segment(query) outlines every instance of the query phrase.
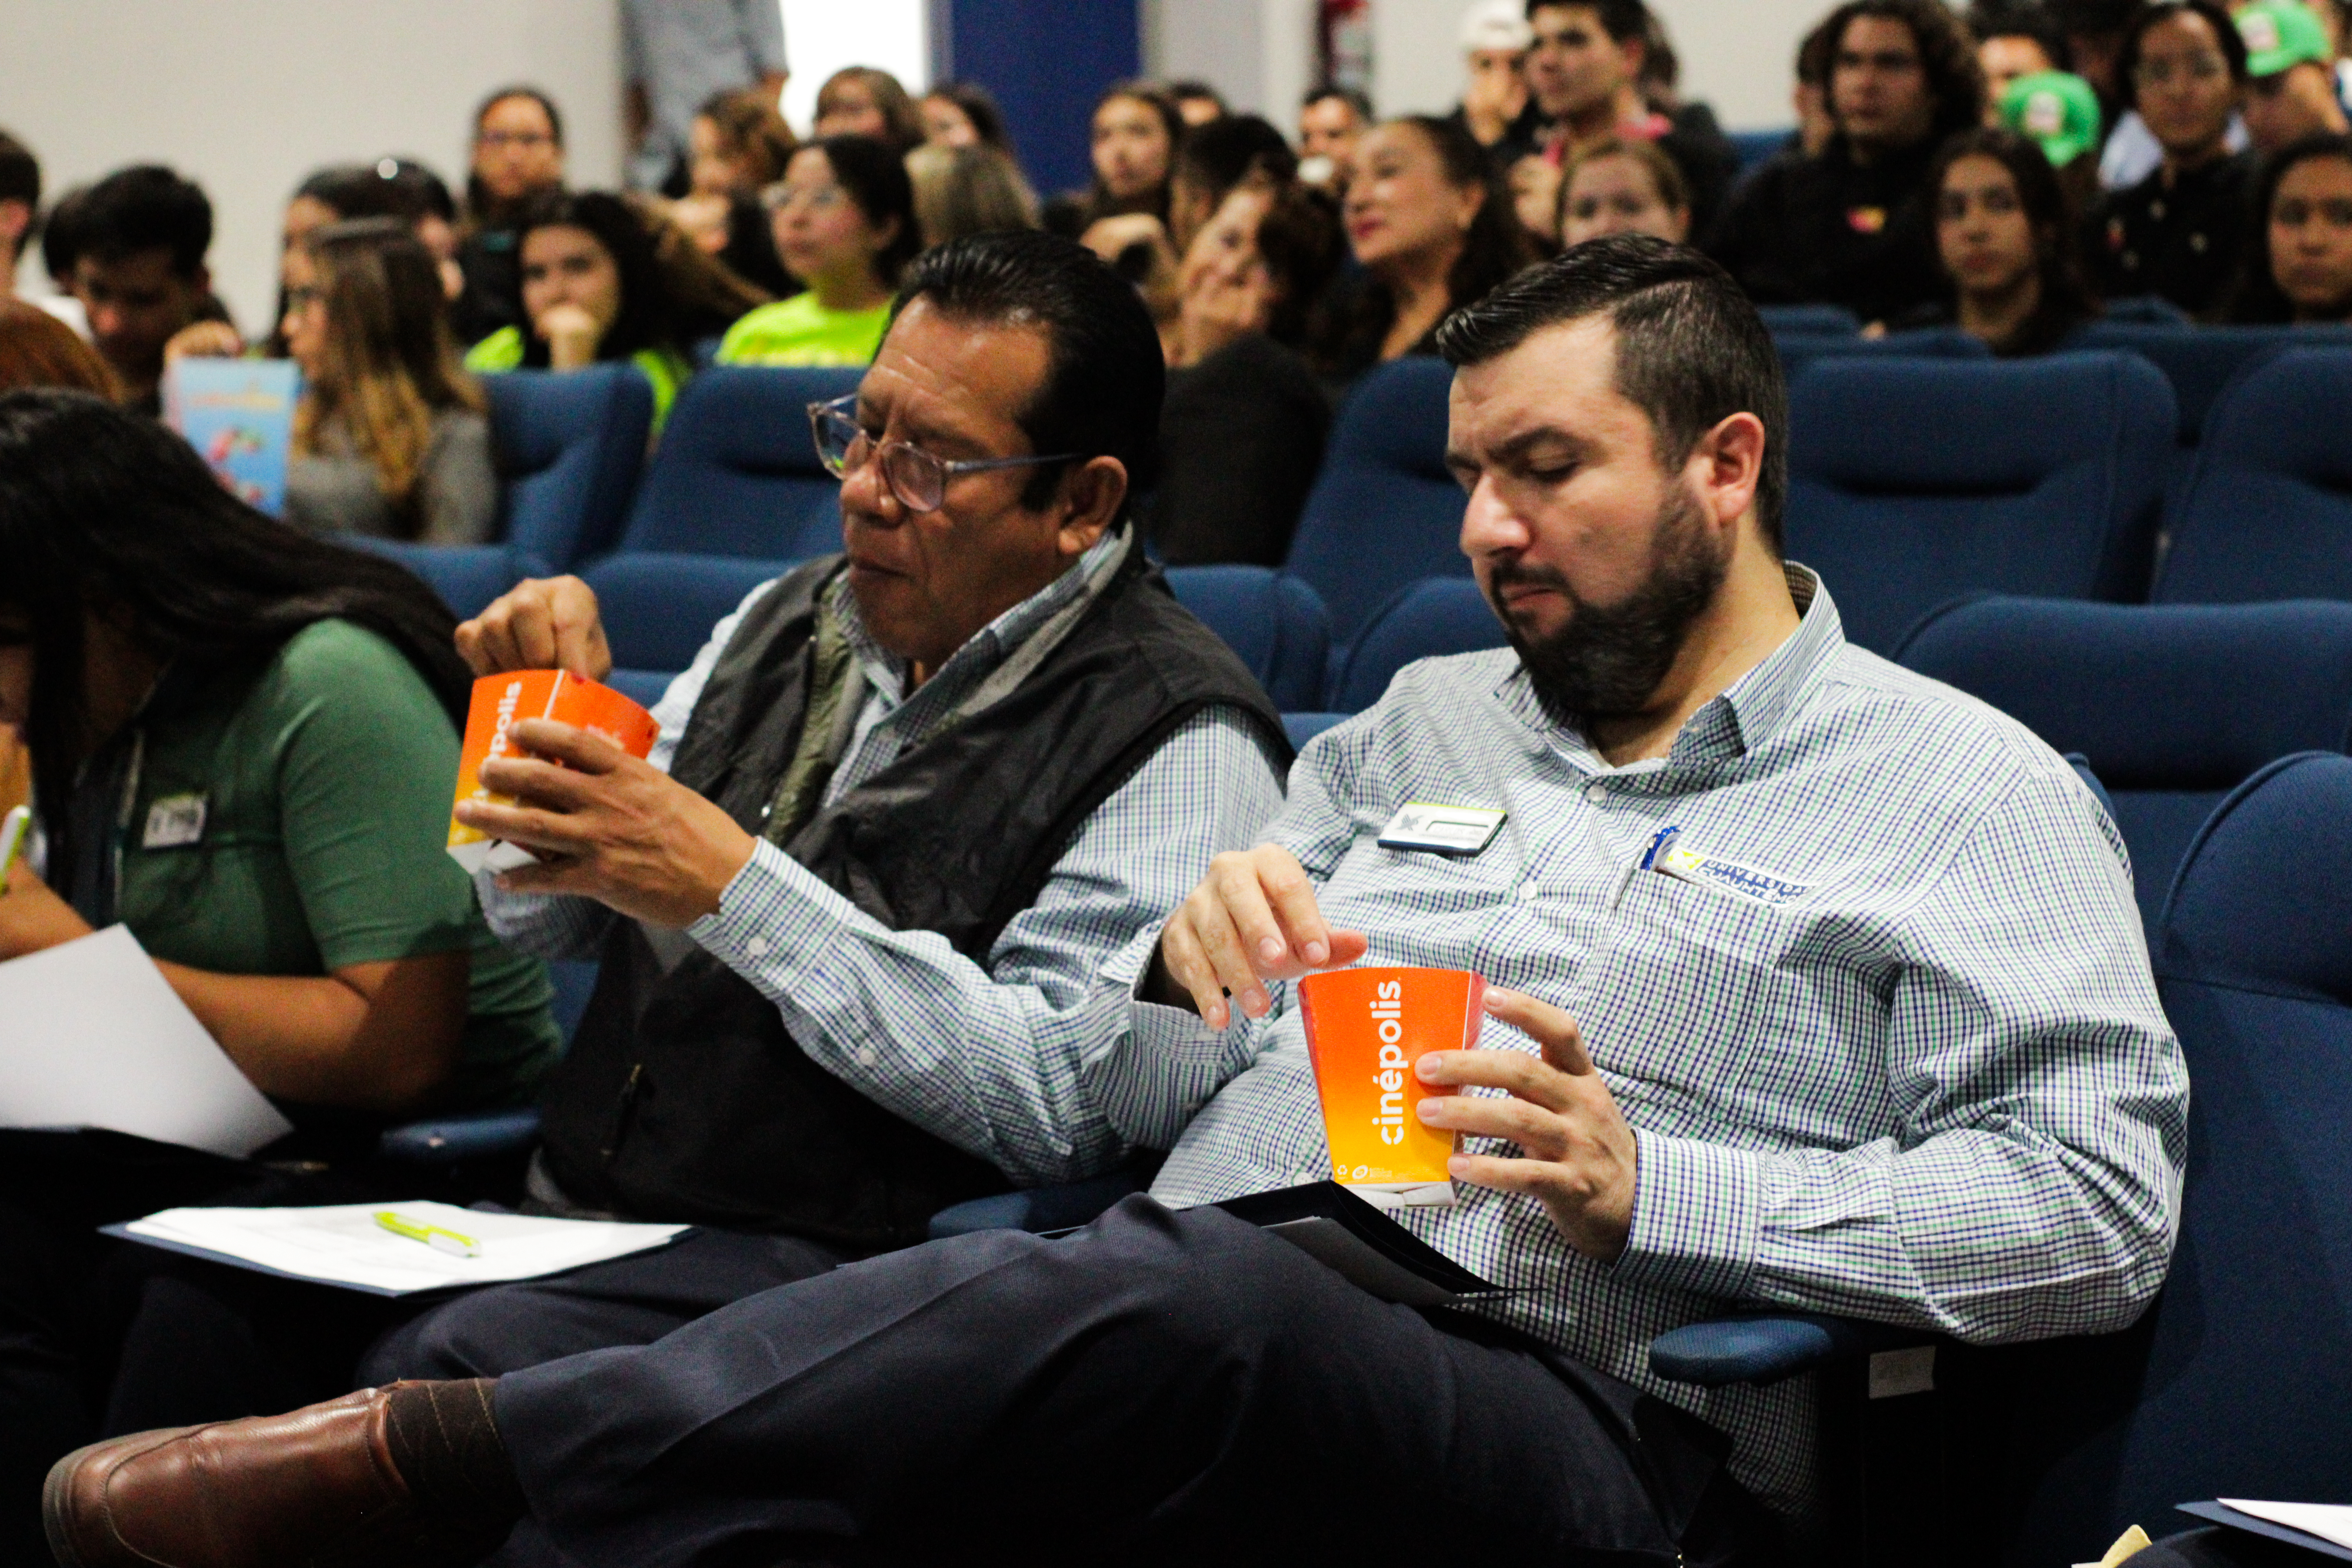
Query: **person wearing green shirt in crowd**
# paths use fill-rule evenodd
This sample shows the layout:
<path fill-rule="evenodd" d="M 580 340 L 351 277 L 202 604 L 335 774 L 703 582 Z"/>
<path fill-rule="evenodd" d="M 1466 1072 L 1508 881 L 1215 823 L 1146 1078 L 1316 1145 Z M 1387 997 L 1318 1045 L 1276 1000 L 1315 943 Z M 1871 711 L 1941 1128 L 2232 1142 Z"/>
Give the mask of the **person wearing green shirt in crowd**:
<path fill-rule="evenodd" d="M 593 192 L 548 192 L 525 209 L 518 231 L 520 310 L 526 325 L 504 327 L 475 344 L 465 357 L 466 368 L 478 374 L 527 369 L 576 370 L 598 362 L 627 361 L 646 377 L 654 394 L 654 432 L 658 436 L 679 389 L 691 372 L 681 316 L 646 224 L 622 196 Z"/>
<path fill-rule="evenodd" d="M 862 136 L 832 136 L 812 142 L 794 154 L 781 182 L 766 193 L 778 256 L 805 292 L 750 311 L 726 333 L 716 358 L 722 364 L 861 366 L 872 361 L 887 327 L 900 272 L 920 247 L 910 183 L 900 159 L 879 142 Z"/>
<path fill-rule="evenodd" d="M 43 1466 L 131 1413 L 101 1403 L 146 1317 L 192 1333 L 196 1324 L 152 1266 L 212 1269 L 99 1236 L 95 1227 L 189 1204 L 310 1204 L 414 1197 L 415 1174 L 373 1173 L 367 1163 L 383 1125 L 424 1112 L 526 1105 L 562 1047 L 544 965 L 498 945 L 444 846 L 470 675 L 453 651 L 454 619 L 425 585 L 392 563 L 337 547 L 254 512 L 216 483 L 198 456 L 165 427 L 82 393 L 41 388 L 0 394 L 0 717 L 29 744 L 41 854 L 13 868 L 0 894 L 0 962 L 123 923 L 232 1062 L 294 1121 L 296 1131 L 247 1163 L 105 1132 L 0 1131 L 0 1562 L 41 1561 L 36 1502 Z M 251 1353 L 181 1353 L 156 1395 L 174 1419 L 232 1415 L 289 1383 L 283 1370 L 335 1310 L 303 1294 L 230 1344 Z"/>

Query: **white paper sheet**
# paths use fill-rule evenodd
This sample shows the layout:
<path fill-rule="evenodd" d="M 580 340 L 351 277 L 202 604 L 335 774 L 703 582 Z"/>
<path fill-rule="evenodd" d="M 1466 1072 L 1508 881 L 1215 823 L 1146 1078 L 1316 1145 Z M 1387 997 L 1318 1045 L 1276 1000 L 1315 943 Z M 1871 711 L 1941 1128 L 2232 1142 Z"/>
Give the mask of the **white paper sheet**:
<path fill-rule="evenodd" d="M 14 1128 L 103 1128 L 241 1159 L 290 1131 L 290 1125 L 230 1060 L 184 1004 L 126 927 L 118 926 L 0 964 L 0 1126 Z"/>
<path fill-rule="evenodd" d="M 2298 1530 L 2347 1549 L 2352 1549 L 2352 1506 L 2220 1499 L 2222 1506 L 2277 1524 Z"/>
<path fill-rule="evenodd" d="M 287 1208 L 185 1208 L 163 1211 L 124 1226 L 131 1235 L 195 1247 L 289 1274 L 395 1294 L 528 1279 L 639 1252 L 663 1244 L 689 1226 L 556 1219 L 473 1211 L 427 1200 Z M 456 1257 L 382 1228 L 373 1216 L 386 1208 L 409 1220 L 457 1232 L 479 1243 L 479 1257 Z"/>

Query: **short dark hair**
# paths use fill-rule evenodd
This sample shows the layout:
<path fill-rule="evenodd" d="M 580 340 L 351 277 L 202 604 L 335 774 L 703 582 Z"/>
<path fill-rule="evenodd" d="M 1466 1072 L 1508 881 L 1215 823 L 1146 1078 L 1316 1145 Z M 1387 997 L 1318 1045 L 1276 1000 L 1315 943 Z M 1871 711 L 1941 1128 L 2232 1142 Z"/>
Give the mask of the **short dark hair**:
<path fill-rule="evenodd" d="M 1643 235 L 1615 235 L 1589 241 L 1504 283 L 1482 300 L 1454 311 L 1437 330 L 1438 352 L 1455 367 L 1481 364 L 1511 352 L 1541 330 L 1605 313 L 1616 332 L 1615 387 L 1649 417 L 1661 467 L 1676 468 L 1707 432 L 1734 413 L 1753 413 L 1765 426 L 1766 447 L 1754 502 L 1765 539 L 1776 554 L 1781 551 L 1787 488 L 1788 405 L 1779 354 L 1755 307 L 1727 271 L 1698 252 Z"/>
<path fill-rule="evenodd" d="M 1973 5 L 1967 14 L 1966 25 L 1980 45 L 1996 37 L 2026 37 L 2037 44 L 2057 71 L 2074 70 L 2074 54 L 2066 34 L 2057 18 L 2042 5 L 2024 3 L 2020 0 L 1991 0 Z"/>
<path fill-rule="evenodd" d="M 1593 12 L 1602 28 L 1614 42 L 1622 44 L 1633 38 L 1647 37 L 1649 16 L 1643 0 L 1528 0 L 1525 16 L 1531 22 L 1538 10 L 1560 8 L 1586 9 Z"/>
<path fill-rule="evenodd" d="M 957 80 L 934 85 L 923 95 L 925 99 L 939 99 L 955 105 L 969 120 L 982 142 L 1010 153 L 1011 145 L 1001 107 L 986 87 L 975 81 Z"/>
<path fill-rule="evenodd" d="M 813 150 L 824 154 L 834 175 L 869 224 L 878 227 L 895 217 L 898 228 L 891 242 L 875 259 L 884 287 L 895 289 L 905 267 L 923 247 L 915 212 L 912 186 L 901 153 L 879 141 L 864 135 L 842 134 L 817 139 L 803 144 L 793 156 Z"/>
<path fill-rule="evenodd" d="M 1203 100 L 1215 104 L 1221 117 L 1230 112 L 1226 100 L 1216 89 L 1203 80 L 1185 79 L 1168 82 L 1164 89 L 1170 100 L 1181 102 L 1186 100 Z"/>
<path fill-rule="evenodd" d="M 2117 87 L 2124 108 L 2137 109 L 2136 71 L 2146 35 L 2154 27 L 2186 14 L 2200 16 L 2215 31 L 2232 80 L 2242 85 L 2250 79 L 2249 58 L 2245 44 L 2229 13 L 2211 0 L 2150 0 L 2131 19 L 2123 38 L 2117 62 Z"/>
<path fill-rule="evenodd" d="M 1973 43 L 1954 14 L 1939 0 L 1848 0 L 1828 18 L 1828 70 L 1833 78 L 1836 57 L 1853 21 L 1864 17 L 1899 21 L 1911 32 L 1928 90 L 1937 105 L 1927 141 L 1936 142 L 1981 122 L 1986 87 Z M 1834 96 L 1827 108 L 1835 116 Z"/>
<path fill-rule="evenodd" d="M 967 324 L 1033 327 L 1044 331 L 1050 350 L 1045 381 L 1016 420 L 1036 453 L 1071 453 L 1079 463 L 1100 455 L 1118 458 L 1128 470 L 1123 518 L 1152 481 L 1165 378 L 1164 358 L 1156 327 L 1135 288 L 1093 253 L 1070 239 L 1034 231 L 1003 231 L 958 238 L 920 254 L 911 268 L 892 314 L 892 323 L 914 300 L 928 300 L 944 315 Z M 1041 465 L 1022 496 L 1023 505 L 1035 510 L 1050 500 L 1065 464 Z"/>
<path fill-rule="evenodd" d="M 42 188 L 41 172 L 37 159 L 20 141 L 4 131 L 0 131 L 0 202 L 21 201 L 34 216 L 37 216 Z M 17 237 L 16 251 L 20 254 L 32 232 L 31 225 Z"/>
<path fill-rule="evenodd" d="M 1332 83 L 1323 83 L 1309 89 L 1302 98 L 1301 109 L 1310 108 L 1326 100 L 1336 99 L 1347 104 L 1360 121 L 1368 128 L 1375 121 L 1376 116 L 1372 103 L 1367 93 L 1357 88 Z"/>
<path fill-rule="evenodd" d="M 1254 174 L 1263 174 L 1283 183 L 1296 175 L 1297 155 L 1283 134 L 1268 121 L 1255 114 L 1228 115 L 1189 131 L 1177 146 L 1171 177 L 1183 179 L 1218 199 Z"/>
<path fill-rule="evenodd" d="M 546 116 L 553 140 L 560 148 L 564 144 L 564 132 L 562 115 L 552 97 L 543 89 L 529 84 L 512 83 L 491 91 L 480 100 L 475 111 L 472 122 L 475 132 L 478 134 L 488 112 L 500 102 L 516 99 L 525 99 L 535 102 Z"/>
<path fill-rule="evenodd" d="M 163 165 L 133 165 L 109 175 L 89 189 L 77 211 L 77 253 L 110 262 L 156 250 L 168 251 L 172 271 L 184 280 L 201 271 L 214 235 L 214 213 L 203 190 Z"/>

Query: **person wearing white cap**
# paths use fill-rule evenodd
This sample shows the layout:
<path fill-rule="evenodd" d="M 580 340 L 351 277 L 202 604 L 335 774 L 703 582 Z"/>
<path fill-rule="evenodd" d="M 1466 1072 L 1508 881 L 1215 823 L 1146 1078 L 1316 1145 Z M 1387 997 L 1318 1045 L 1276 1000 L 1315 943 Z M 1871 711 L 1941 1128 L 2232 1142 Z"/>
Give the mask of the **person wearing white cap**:
<path fill-rule="evenodd" d="M 1518 0 L 1478 0 L 1465 13 L 1460 36 L 1465 60 L 1465 87 L 1456 114 L 1481 144 L 1491 148 L 1502 140 L 1527 106 L 1528 89 L 1521 68 L 1533 35 Z"/>

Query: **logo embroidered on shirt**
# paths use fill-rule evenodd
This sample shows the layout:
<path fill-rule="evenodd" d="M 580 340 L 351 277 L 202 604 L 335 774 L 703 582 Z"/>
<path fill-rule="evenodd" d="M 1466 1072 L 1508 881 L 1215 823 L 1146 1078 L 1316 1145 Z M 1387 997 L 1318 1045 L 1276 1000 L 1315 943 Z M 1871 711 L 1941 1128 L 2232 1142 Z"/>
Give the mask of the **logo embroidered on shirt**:
<path fill-rule="evenodd" d="M 1809 885 L 1796 883 L 1769 872 L 1706 854 L 1679 843 L 1680 828 L 1670 826 L 1655 835 L 1640 868 L 1696 884 L 1713 887 L 1770 905 L 1783 905 L 1809 892 Z"/>
<path fill-rule="evenodd" d="M 142 840 L 142 847 L 150 849 L 194 846 L 202 840 L 208 810 L 208 795 L 201 794 L 187 794 L 159 798 L 152 803 Z"/>
<path fill-rule="evenodd" d="M 1887 222 L 1887 210 L 1880 206 L 1863 205 L 1847 210 L 1846 218 L 1853 232 L 1864 235 L 1875 235 L 1883 231 Z"/>

